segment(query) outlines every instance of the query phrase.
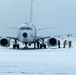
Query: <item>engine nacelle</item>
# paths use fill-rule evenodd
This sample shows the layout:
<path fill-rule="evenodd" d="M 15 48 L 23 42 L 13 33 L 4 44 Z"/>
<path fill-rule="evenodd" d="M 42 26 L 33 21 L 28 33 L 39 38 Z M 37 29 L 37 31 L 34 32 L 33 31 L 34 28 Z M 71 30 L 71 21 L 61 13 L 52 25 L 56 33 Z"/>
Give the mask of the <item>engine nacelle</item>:
<path fill-rule="evenodd" d="M 53 38 L 49 38 L 47 41 L 48 46 L 57 46 L 58 42 L 58 40 L 57 39 L 52 37 Z"/>
<path fill-rule="evenodd" d="M 4 38 L 6 37 L 0 39 L 0 45 L 6 47 L 10 46 L 10 39 L 8 38 Z"/>

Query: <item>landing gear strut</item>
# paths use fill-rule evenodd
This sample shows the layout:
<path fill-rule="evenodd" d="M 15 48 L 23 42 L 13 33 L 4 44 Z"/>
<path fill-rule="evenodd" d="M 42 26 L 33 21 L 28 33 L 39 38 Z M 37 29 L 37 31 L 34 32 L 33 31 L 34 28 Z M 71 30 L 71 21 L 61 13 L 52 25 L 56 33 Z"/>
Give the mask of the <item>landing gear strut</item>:
<path fill-rule="evenodd" d="M 40 45 L 40 49 L 44 48 L 45 50 L 46 48 L 46 44 L 44 43 L 44 39 L 40 39 L 42 40 Z"/>
<path fill-rule="evenodd" d="M 36 49 L 36 42 L 34 42 L 34 49 Z"/>
<path fill-rule="evenodd" d="M 39 42 L 34 42 L 34 49 L 38 48 L 39 50 L 40 46 L 40 42 L 38 41 Z"/>
<path fill-rule="evenodd" d="M 37 45 L 38 50 L 40 47 L 40 42 L 38 40 Z"/>

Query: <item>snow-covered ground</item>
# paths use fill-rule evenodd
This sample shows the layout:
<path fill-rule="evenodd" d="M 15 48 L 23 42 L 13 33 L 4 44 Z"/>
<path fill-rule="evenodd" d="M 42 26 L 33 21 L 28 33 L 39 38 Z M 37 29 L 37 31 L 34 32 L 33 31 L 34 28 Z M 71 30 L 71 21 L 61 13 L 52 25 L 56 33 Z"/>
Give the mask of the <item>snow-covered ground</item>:
<path fill-rule="evenodd" d="M 58 49 L 48 49 L 30 50 L 31 49 L 27 50 L 15 50 L 11 48 L 6 48 L 0 47 L 0 75 L 76 75 L 76 49 L 74 44 L 74 48 L 68 49 L 69 48 L 62 49 L 64 48 Z"/>

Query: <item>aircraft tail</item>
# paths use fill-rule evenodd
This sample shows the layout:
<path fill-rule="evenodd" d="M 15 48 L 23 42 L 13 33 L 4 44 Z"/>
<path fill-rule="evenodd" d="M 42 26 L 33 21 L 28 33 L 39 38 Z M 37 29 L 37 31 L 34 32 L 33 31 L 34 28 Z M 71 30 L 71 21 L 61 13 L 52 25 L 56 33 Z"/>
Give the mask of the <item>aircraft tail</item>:
<path fill-rule="evenodd" d="M 30 13 L 30 22 L 32 22 L 33 16 L 33 0 L 31 0 L 31 4 Z"/>

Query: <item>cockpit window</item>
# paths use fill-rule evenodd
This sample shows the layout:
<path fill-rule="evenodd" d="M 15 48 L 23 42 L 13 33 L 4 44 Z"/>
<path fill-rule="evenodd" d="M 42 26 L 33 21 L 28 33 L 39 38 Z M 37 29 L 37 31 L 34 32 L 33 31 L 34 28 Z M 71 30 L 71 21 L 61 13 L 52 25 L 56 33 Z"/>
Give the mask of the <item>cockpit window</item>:
<path fill-rule="evenodd" d="M 23 27 L 19 29 L 22 30 L 26 30 L 24 29 L 28 30 L 32 30 L 32 28 L 30 27 Z"/>
<path fill-rule="evenodd" d="M 24 30 L 26 28 L 20 28 L 20 30 Z"/>
<path fill-rule="evenodd" d="M 29 27 L 27 27 L 24 29 L 31 30 L 33 29 Z"/>

